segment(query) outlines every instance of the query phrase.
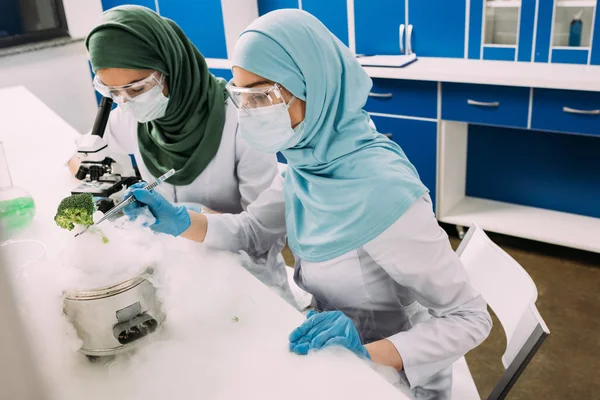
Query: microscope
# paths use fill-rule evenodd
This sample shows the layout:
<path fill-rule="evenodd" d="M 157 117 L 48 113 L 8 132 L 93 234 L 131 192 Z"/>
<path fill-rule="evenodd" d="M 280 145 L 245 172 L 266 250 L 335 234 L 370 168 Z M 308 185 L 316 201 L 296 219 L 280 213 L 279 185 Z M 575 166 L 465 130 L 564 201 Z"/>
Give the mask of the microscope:
<path fill-rule="evenodd" d="M 131 185 L 139 180 L 133 165 L 127 166 L 125 162 L 118 163 L 110 156 L 107 143 L 103 138 L 106 127 L 113 103 L 112 98 L 102 97 L 94 124 L 90 135 L 82 135 L 77 142 L 77 156 L 81 159 L 81 164 L 75 176 L 82 183 L 71 191 L 71 194 L 90 193 L 96 198 L 103 198 L 108 200 L 111 195 Z M 129 160 L 128 155 L 122 155 L 125 159 Z"/>

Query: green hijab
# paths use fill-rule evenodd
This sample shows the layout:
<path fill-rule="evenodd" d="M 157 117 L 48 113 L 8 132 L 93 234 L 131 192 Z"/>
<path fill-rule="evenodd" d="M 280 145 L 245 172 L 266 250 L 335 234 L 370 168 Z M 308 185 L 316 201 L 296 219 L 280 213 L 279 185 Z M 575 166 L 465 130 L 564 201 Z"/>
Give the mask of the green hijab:
<path fill-rule="evenodd" d="M 168 180 L 175 185 L 189 185 L 206 167 L 218 151 L 225 119 L 225 82 L 214 77 L 209 71 L 203 56 L 174 21 L 161 17 L 148 8 L 128 5 L 113 8 L 103 13 L 102 22 L 91 31 L 86 40 L 93 71 L 108 68 L 145 69 L 158 71 L 166 75 L 169 91 L 169 101 L 165 116 L 147 123 L 138 123 L 138 142 L 143 161 L 152 175 L 158 177 L 173 167 L 178 173 Z"/>

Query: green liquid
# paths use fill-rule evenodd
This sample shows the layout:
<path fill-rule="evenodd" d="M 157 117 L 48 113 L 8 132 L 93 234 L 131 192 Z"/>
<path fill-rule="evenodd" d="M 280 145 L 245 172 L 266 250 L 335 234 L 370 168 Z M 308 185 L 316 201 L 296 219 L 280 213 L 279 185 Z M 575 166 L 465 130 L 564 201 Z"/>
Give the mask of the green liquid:
<path fill-rule="evenodd" d="M 35 203 L 31 197 L 19 197 L 13 199 L 0 201 L 0 226 L 9 233 L 12 231 L 20 229 L 28 225 L 32 220 L 35 214 Z"/>

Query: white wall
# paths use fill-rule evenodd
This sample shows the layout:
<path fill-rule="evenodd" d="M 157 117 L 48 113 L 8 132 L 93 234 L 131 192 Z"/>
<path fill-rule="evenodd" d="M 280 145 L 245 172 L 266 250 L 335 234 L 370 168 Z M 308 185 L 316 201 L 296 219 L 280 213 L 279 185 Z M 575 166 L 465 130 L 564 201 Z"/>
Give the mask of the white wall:
<path fill-rule="evenodd" d="M 88 63 L 87 53 L 83 41 L 63 46 L 44 49 L 0 58 L 0 88 L 15 86 L 24 86 L 56 112 L 62 118 L 80 132 L 86 132 L 91 128 L 97 110 L 97 106 Z M 63 0 L 70 34 L 74 38 L 84 38 L 96 23 L 102 12 L 100 0 Z"/>
<path fill-rule="evenodd" d="M 81 133 L 85 132 L 91 128 L 96 112 L 97 106 L 84 44 L 79 42 L 59 47 L 51 48 L 0 58 L 0 88 L 15 86 L 24 86 L 53 110 L 68 123 Z"/>

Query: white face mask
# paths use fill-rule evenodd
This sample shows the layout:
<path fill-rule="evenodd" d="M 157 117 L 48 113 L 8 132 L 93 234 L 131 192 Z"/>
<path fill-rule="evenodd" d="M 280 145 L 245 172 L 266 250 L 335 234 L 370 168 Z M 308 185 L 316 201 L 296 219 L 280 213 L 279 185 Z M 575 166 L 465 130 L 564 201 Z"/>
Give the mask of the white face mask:
<path fill-rule="evenodd" d="M 162 85 L 156 85 L 151 89 L 144 93 L 127 102 L 117 101 L 119 107 L 134 117 L 138 122 L 143 123 L 161 118 L 165 115 L 168 104 L 169 98 L 162 93 Z"/>
<path fill-rule="evenodd" d="M 299 124 L 296 128 L 292 129 L 288 110 L 289 104 L 281 103 L 265 107 L 242 110 L 238 109 L 238 117 L 241 135 L 252 148 L 268 153 L 275 153 L 293 147 L 298 144 L 304 132 L 304 123 Z"/>

